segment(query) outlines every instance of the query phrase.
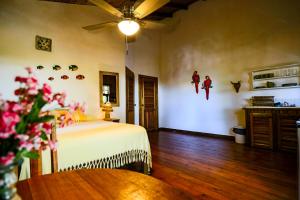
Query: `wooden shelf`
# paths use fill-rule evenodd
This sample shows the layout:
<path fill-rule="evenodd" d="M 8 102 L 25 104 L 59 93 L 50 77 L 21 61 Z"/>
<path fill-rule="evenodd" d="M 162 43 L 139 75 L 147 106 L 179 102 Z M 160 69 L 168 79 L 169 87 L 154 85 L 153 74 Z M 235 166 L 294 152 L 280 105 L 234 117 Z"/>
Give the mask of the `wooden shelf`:
<path fill-rule="evenodd" d="M 300 85 L 296 85 L 298 86 L 291 86 L 281 87 L 283 86 L 278 87 L 264 88 L 253 88 L 253 90 L 265 90 L 280 89 L 285 89 L 296 88 L 300 88 Z"/>
<path fill-rule="evenodd" d="M 300 63 L 294 63 L 296 64 L 283 65 L 275 67 L 270 67 L 270 68 L 253 71 L 251 73 L 252 86 L 252 90 L 267 90 L 280 89 L 295 88 L 299 88 L 300 86 Z M 291 83 L 296 84 L 298 85 L 290 86 L 283 86 L 281 85 L 288 84 L 293 84 Z M 268 87 L 266 86 L 271 86 L 274 85 L 274 87 Z M 257 87 L 263 87 L 261 88 L 255 88 Z"/>
<path fill-rule="evenodd" d="M 269 80 L 284 79 L 298 77 L 300 78 L 300 76 L 298 75 L 295 75 L 291 76 L 285 76 L 275 77 L 269 78 L 257 79 L 253 79 L 253 81 L 260 81 Z"/>

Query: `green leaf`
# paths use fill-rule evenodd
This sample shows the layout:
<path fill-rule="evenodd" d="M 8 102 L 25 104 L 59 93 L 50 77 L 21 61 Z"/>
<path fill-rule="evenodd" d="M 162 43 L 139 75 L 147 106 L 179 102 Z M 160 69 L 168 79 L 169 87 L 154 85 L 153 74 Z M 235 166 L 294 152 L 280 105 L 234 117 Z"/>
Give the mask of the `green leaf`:
<path fill-rule="evenodd" d="M 40 155 L 36 152 L 29 152 L 27 151 L 23 153 L 23 156 L 29 158 L 33 159 L 37 159 L 39 156 Z"/>
<path fill-rule="evenodd" d="M 21 134 L 26 132 L 27 124 L 25 120 L 22 118 L 24 117 L 22 117 L 20 122 L 16 125 L 16 129 L 15 129 L 18 134 Z"/>
<path fill-rule="evenodd" d="M 30 112 L 27 117 L 28 122 L 33 123 L 31 122 L 35 122 L 39 118 L 39 114 L 43 106 L 46 105 L 47 102 L 43 100 L 42 93 L 39 93 L 36 97 L 35 101 Z"/>
<path fill-rule="evenodd" d="M 24 149 L 22 150 L 17 152 L 16 155 L 15 160 L 18 160 L 22 158 L 24 153 L 27 151 Z"/>
<path fill-rule="evenodd" d="M 47 135 L 43 130 L 42 133 L 40 137 L 42 139 L 46 141 L 48 140 L 48 136 Z"/>
<path fill-rule="evenodd" d="M 38 123 L 48 122 L 54 119 L 54 116 L 52 115 L 45 115 L 47 116 L 39 117 L 39 118 L 34 121 Z"/>

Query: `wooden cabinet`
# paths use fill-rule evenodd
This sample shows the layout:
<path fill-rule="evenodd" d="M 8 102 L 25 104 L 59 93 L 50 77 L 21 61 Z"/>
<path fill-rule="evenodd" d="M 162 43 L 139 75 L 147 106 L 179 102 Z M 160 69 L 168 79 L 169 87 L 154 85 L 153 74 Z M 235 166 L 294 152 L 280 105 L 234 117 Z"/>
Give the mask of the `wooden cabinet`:
<path fill-rule="evenodd" d="M 289 151 L 297 152 L 297 131 L 296 122 L 300 117 L 300 108 L 286 108 L 264 107 L 245 107 L 246 115 L 246 123 L 247 129 L 246 140 L 246 144 L 253 147 L 270 149 L 274 150 Z"/>
<path fill-rule="evenodd" d="M 252 112 L 250 115 L 251 133 L 251 146 L 265 148 L 269 149 L 273 149 L 273 124 L 272 113 L 270 112 L 258 113 L 260 112 Z"/>
<path fill-rule="evenodd" d="M 279 150 L 296 151 L 297 151 L 297 130 L 296 121 L 300 118 L 299 115 L 299 111 L 279 111 L 278 114 L 278 121 L 277 119 L 278 125 L 278 129 L 277 127 L 278 133 L 278 146 Z"/>

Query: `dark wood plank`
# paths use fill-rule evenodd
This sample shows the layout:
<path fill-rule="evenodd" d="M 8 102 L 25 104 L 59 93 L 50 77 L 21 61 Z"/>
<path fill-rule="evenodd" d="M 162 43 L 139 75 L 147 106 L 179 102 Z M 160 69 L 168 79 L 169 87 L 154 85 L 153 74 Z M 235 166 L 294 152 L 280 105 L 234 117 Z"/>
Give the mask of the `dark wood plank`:
<path fill-rule="evenodd" d="M 197 199 L 217 199 L 224 200 L 229 199 L 282 200 L 297 200 L 297 155 L 292 153 L 276 152 L 260 149 L 256 149 L 235 143 L 232 141 L 222 139 L 189 135 L 165 131 L 148 132 L 152 150 L 153 164 L 153 171 L 152 176 L 164 181 L 169 184 L 192 195 Z"/>

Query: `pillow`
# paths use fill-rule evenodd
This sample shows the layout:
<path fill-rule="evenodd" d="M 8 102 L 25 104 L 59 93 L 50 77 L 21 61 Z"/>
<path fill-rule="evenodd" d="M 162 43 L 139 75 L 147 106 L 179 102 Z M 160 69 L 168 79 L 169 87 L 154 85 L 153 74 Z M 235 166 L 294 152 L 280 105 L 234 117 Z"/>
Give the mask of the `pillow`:
<path fill-rule="evenodd" d="M 74 111 L 72 115 L 75 122 L 87 121 L 87 117 L 82 111 L 78 110 Z"/>
<path fill-rule="evenodd" d="M 72 115 L 69 111 L 69 109 L 57 109 L 52 111 L 51 110 L 51 115 L 54 115 L 56 123 L 57 126 L 62 127 L 67 126 L 71 124 L 75 121 Z"/>

